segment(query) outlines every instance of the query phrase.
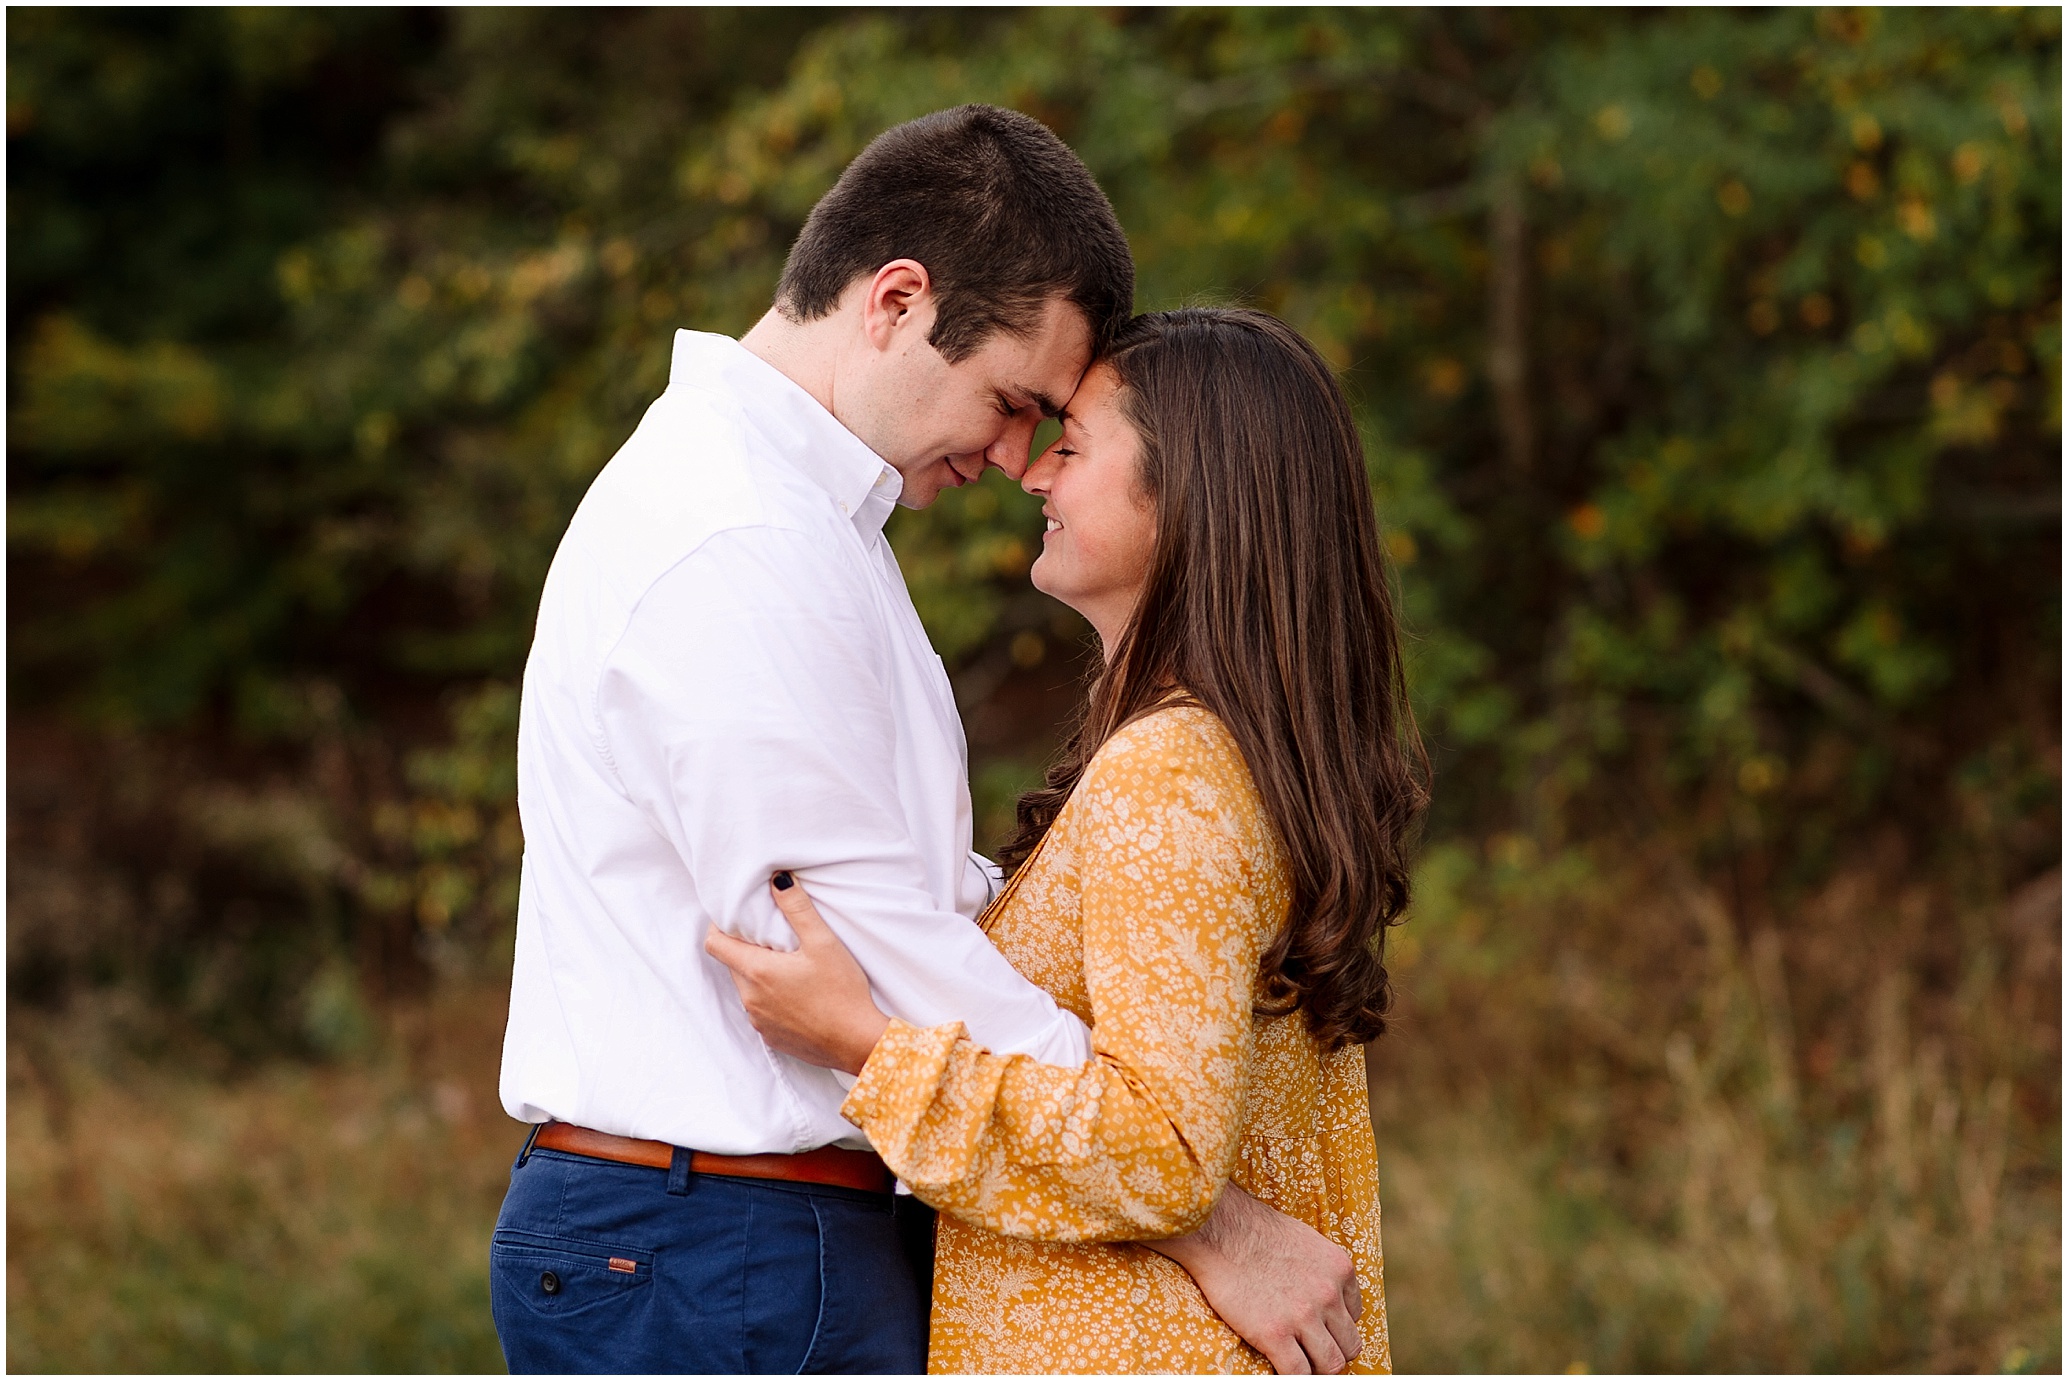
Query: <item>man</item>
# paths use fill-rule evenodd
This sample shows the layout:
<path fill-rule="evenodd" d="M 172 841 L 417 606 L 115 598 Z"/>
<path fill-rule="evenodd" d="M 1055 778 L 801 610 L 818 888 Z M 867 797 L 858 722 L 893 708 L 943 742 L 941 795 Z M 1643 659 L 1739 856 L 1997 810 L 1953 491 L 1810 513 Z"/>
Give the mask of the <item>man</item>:
<path fill-rule="evenodd" d="M 1056 410 L 1132 308 L 1132 261 L 1110 206 L 1081 162 L 1037 121 L 971 105 L 898 126 L 870 145 L 814 210 L 790 254 L 772 311 L 742 340 L 678 332 L 670 384 L 579 506 L 546 583 L 522 698 L 518 796 L 527 842 L 501 1096 L 509 1113 L 539 1126 L 518 1158 L 491 1252 L 492 1300 L 513 1371 L 923 1371 L 924 1303 L 900 1244 L 888 1172 L 839 1113 L 842 1081 L 770 1050 L 749 1026 L 726 971 L 701 948 L 711 926 L 766 943 L 788 943 L 765 880 L 794 869 L 867 972 L 885 1008 L 919 1025 L 961 1018 L 984 1044 L 1067 1065 L 1089 1058 L 1084 1027 L 1011 969 L 969 921 L 992 894 L 996 874 L 972 853 L 964 741 L 947 681 L 914 612 L 881 528 L 895 502 L 918 508 L 991 466 L 1023 474 L 1035 425 Z M 1225 1318 L 1288 1370 L 1353 1351 L 1345 1255 L 1233 1190 L 1200 1234 L 1157 1246 L 1187 1266 Z"/>

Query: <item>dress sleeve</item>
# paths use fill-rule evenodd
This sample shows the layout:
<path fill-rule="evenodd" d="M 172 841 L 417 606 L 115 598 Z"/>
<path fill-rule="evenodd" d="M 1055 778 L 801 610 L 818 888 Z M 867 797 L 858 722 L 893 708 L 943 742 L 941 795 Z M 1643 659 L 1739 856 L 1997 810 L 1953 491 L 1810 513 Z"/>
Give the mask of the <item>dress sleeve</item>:
<path fill-rule="evenodd" d="M 1086 771 L 1071 835 L 1081 894 L 1085 973 L 1092 1011 L 1092 1060 L 1075 1068 L 1044 1065 L 1024 1056 L 995 1054 L 970 1040 L 959 1022 L 923 1029 L 893 1020 L 842 1109 L 919 1197 L 966 1222 L 1016 1237 L 1069 1242 L 1133 1240 L 1188 1233 L 1205 1219 L 1236 1161 L 1252 1055 L 1254 981 L 1260 952 L 1284 919 L 1285 899 L 1277 846 L 1239 755 L 1217 725 L 1164 713 L 1122 730 Z"/>

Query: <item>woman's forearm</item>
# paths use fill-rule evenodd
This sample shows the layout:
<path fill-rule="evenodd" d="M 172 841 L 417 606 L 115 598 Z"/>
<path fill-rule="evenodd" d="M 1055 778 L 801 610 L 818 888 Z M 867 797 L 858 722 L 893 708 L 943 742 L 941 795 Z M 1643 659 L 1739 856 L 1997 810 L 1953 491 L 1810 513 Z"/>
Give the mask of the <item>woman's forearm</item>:
<path fill-rule="evenodd" d="M 1180 1129 L 1135 1074 L 1105 1054 L 1074 1070 L 991 1053 L 969 1041 L 958 1024 L 921 1030 L 892 1020 L 842 1109 L 863 1130 L 892 1169 L 926 1202 L 971 1224 L 1009 1235 L 1049 1241 L 1092 1242 L 1164 1238 L 1192 1231 L 1206 1219 L 1233 1158 L 1236 1128 L 1225 1118 Z"/>

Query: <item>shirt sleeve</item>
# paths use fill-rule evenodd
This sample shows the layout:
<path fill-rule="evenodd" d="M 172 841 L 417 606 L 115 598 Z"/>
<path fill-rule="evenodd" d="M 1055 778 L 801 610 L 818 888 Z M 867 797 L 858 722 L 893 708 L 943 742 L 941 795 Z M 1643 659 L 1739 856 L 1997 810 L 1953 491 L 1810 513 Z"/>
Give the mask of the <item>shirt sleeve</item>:
<path fill-rule="evenodd" d="M 1080 1064 L 1090 1049 L 1083 1024 L 1011 967 L 967 916 L 938 906 L 899 797 L 897 726 L 880 621 L 867 602 L 864 570 L 800 531 L 757 526 L 717 534 L 646 590 L 597 683 L 596 715 L 604 751 L 627 795 L 684 859 L 705 915 L 731 934 L 785 949 L 796 940 L 767 891 L 770 874 L 788 868 L 803 881 L 827 922 L 857 957 L 885 1011 L 921 1026 L 963 1017 L 1001 1048 L 1060 1063 Z"/>
<path fill-rule="evenodd" d="M 1209 758 L 1196 754 L 1197 734 L 1144 742 L 1134 727 L 1107 745 L 1078 788 L 1083 804 L 1071 841 L 1081 897 L 1087 990 L 1092 1009 L 1092 1060 L 1076 1069 L 1058 1069 L 992 1049 L 956 1023 L 925 1029 L 895 1021 L 870 1057 L 843 1108 L 916 1195 L 966 1222 L 1008 1235 L 1048 1241 L 1089 1242 L 1165 1237 L 1200 1225 L 1235 1165 L 1252 1060 L 1254 982 L 1261 949 L 1283 921 L 1286 906 L 1274 841 L 1233 745 Z"/>

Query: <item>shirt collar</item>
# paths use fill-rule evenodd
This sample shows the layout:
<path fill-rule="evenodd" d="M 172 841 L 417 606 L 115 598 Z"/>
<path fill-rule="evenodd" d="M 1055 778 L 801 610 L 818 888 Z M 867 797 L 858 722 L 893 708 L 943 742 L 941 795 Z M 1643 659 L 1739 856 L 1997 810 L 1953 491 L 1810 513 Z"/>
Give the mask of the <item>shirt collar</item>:
<path fill-rule="evenodd" d="M 902 477 L 797 383 L 730 337 L 681 329 L 675 333 L 669 387 L 717 388 L 746 404 L 748 421 L 766 438 L 777 455 L 828 494 L 865 537 L 880 533 L 902 490 Z"/>

